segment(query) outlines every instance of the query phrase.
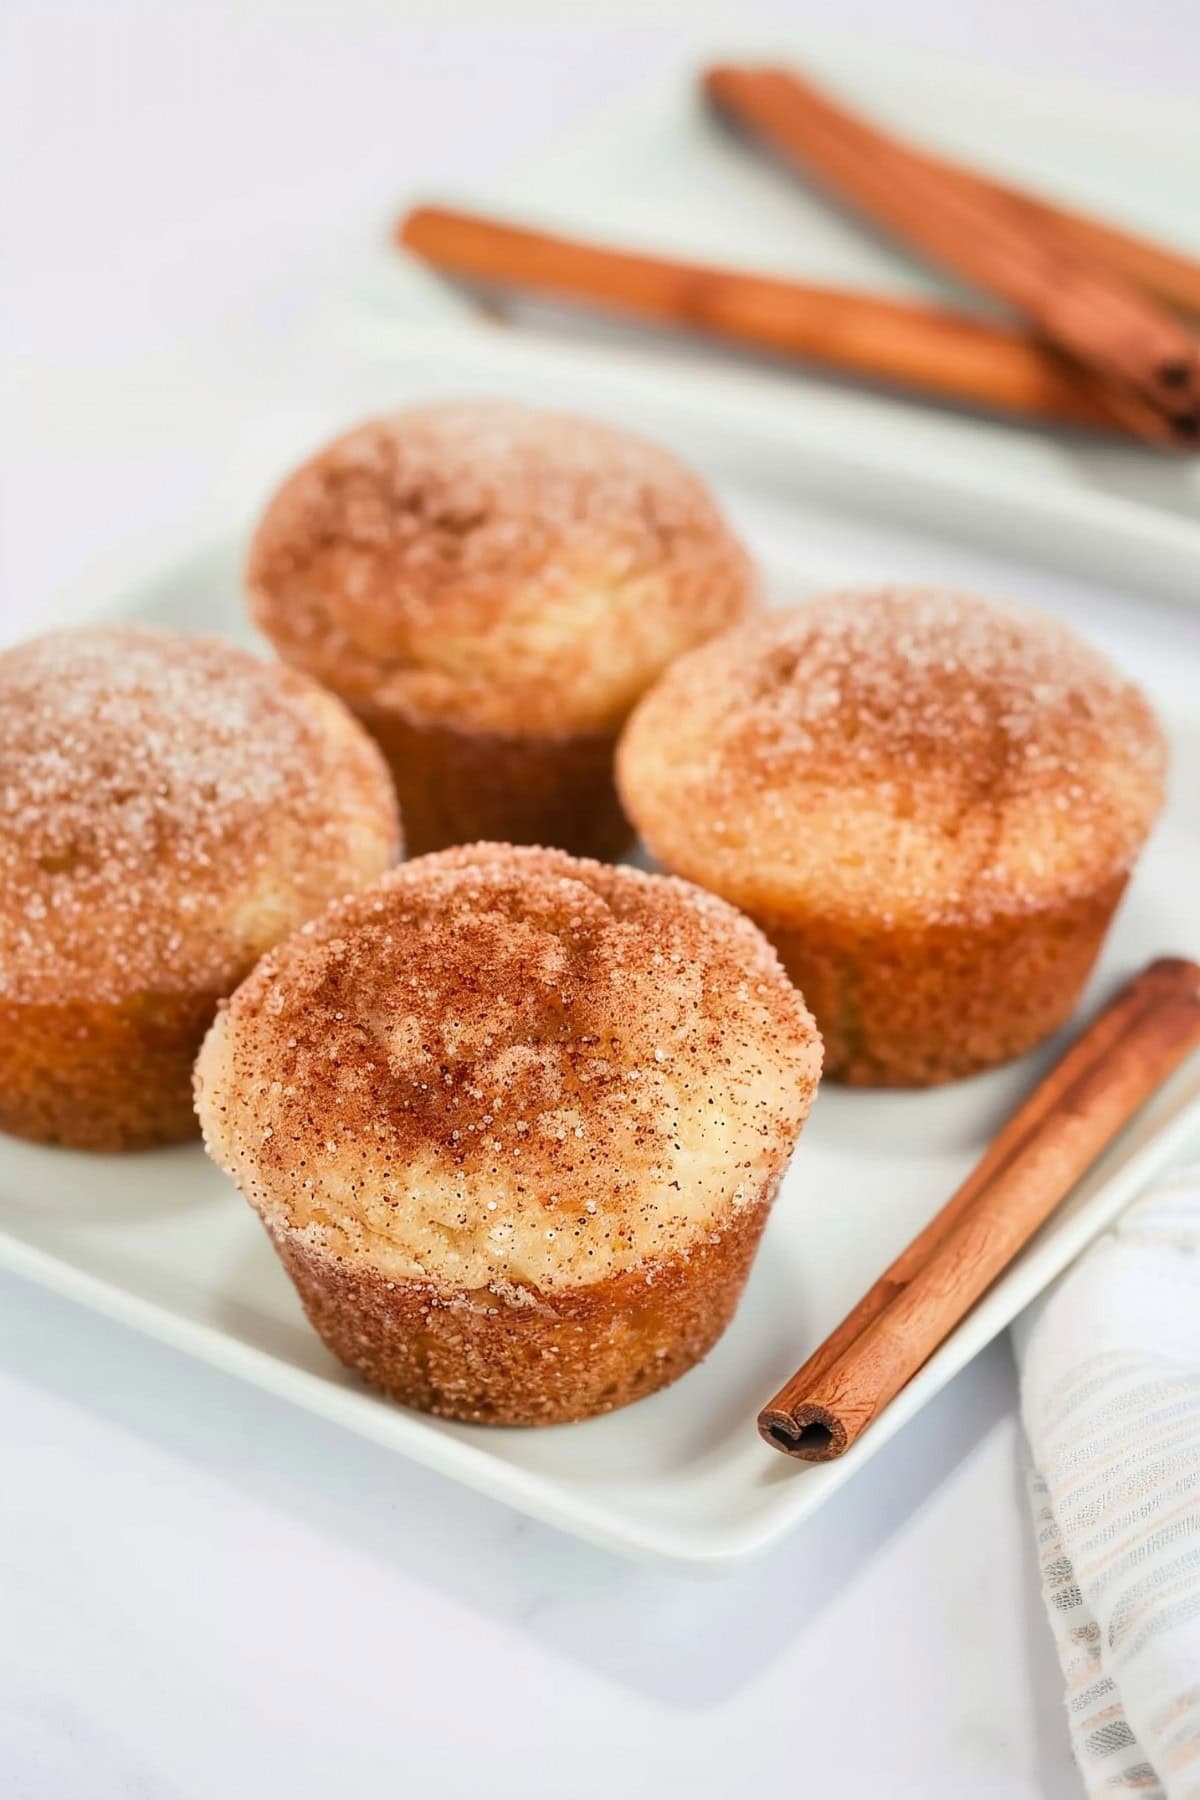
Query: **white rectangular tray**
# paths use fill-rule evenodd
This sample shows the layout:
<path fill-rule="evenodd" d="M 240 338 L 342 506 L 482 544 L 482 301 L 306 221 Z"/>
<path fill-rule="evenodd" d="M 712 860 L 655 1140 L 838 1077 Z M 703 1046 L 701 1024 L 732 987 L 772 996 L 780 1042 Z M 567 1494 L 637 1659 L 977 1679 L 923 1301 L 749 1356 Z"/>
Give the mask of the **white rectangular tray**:
<path fill-rule="evenodd" d="M 699 1567 L 720 1568 L 772 1544 L 829 1497 L 1102 1228 L 1200 1125 L 1200 1070 L 1184 1069 L 855 1449 L 840 1462 L 805 1468 L 770 1452 L 755 1435 L 755 1410 L 947 1196 L 1051 1053 L 1049 1049 L 1007 1070 L 928 1094 L 821 1092 L 735 1324 L 707 1362 L 664 1393 L 602 1420 L 541 1431 L 485 1430 L 431 1421 L 373 1396 L 338 1367 L 312 1333 L 249 1208 L 194 1147 L 125 1158 L 87 1157 L 0 1140 L 0 1262 L 547 1521 L 614 1549 Z M 466 376 L 460 355 L 441 362 L 422 341 L 409 356 L 346 378 L 342 401 L 303 420 L 262 420 L 251 462 L 275 465 L 363 407 L 369 390 L 376 406 L 473 385 L 604 411 L 670 439 L 707 473 L 764 565 L 777 600 L 832 581 L 880 578 L 958 580 L 1050 605 L 1079 623 L 1151 687 L 1174 728 L 1176 781 L 1171 809 L 1141 866 L 1088 1003 L 1154 952 L 1196 950 L 1195 895 L 1200 889 L 1200 792 L 1195 781 L 1197 731 L 1188 714 L 1200 670 L 1200 618 L 1057 574 L 1075 537 L 1054 511 L 999 492 L 987 510 L 965 505 L 919 457 L 866 479 L 854 457 L 822 459 L 819 435 L 790 456 L 709 401 L 678 409 L 649 376 L 605 390 L 590 362 L 554 354 L 547 365 L 524 340 L 485 333 Z M 239 545 L 231 540 L 173 562 L 150 579 L 109 587 L 100 609 L 248 638 L 240 604 Z M 1088 536 L 1088 566 L 1125 576 L 1131 548 L 1121 520 L 1097 519 Z M 1164 538 L 1145 585 L 1163 592 L 1172 521 L 1163 520 Z"/>

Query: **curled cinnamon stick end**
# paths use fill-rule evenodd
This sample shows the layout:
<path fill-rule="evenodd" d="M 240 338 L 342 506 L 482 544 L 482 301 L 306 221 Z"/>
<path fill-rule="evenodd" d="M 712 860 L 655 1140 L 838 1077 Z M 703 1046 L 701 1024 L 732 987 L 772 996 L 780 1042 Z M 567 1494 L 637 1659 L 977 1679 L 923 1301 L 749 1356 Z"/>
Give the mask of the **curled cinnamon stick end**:
<path fill-rule="evenodd" d="M 768 1407 L 760 1414 L 758 1423 L 761 1435 L 774 1447 L 789 1455 L 813 1462 L 835 1460 L 848 1447 L 846 1429 L 842 1421 L 823 1407 L 802 1403 L 790 1411 Z"/>
<path fill-rule="evenodd" d="M 1018 1109 L 961 1187 L 758 1416 L 758 1432 L 771 1447 L 801 1461 L 829 1461 L 845 1453 L 992 1285 L 1122 1128 L 1200 1043 L 1200 964 L 1181 958 L 1160 958 L 1124 986 Z"/>

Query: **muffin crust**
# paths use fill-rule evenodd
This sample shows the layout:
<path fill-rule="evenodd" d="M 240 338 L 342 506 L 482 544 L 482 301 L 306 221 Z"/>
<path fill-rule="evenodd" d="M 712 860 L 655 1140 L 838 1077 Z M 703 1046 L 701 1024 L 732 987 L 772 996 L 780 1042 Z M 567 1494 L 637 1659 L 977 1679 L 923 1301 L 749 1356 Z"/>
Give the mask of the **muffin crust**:
<path fill-rule="evenodd" d="M 758 601 L 753 567 L 702 483 L 665 450 L 606 425 L 494 401 L 425 406 L 368 422 L 335 441 L 295 472 L 270 502 L 252 543 L 247 578 L 252 615 L 285 660 L 304 668 L 341 696 L 376 735 L 389 757 L 415 853 L 482 834 L 519 842 L 555 842 L 577 851 L 628 842 L 612 783 L 611 752 L 628 710 L 671 660 L 746 615 Z M 494 778 L 501 763 L 520 785 Z"/>
<path fill-rule="evenodd" d="M 302 665 L 344 696 L 421 721 L 533 735 L 613 730 L 669 660 L 742 616 L 757 586 L 747 556 L 725 525 L 704 485 L 665 450 L 607 425 L 496 401 L 427 406 L 368 422 L 338 439 L 285 482 L 263 516 L 249 555 L 248 583 L 254 617 L 286 659 Z"/>
<path fill-rule="evenodd" d="M 601 1411 L 682 1372 L 724 1328 L 815 1087 L 821 1054 L 813 1022 L 759 932 L 730 908 L 684 884 L 542 851 L 483 844 L 418 860 L 329 912 L 265 959 L 216 1020 L 197 1066 L 197 1102 L 209 1149 L 259 1211 L 322 1334 L 338 1354 L 402 1399 L 456 1416 L 537 1422 Z M 571 1350 L 552 1381 L 546 1364 Z"/>
<path fill-rule="evenodd" d="M 218 642 L 133 625 L 54 633 L 0 655 L 0 1129 L 85 1147 L 117 1147 L 190 1135 L 190 1063 L 212 1012 L 262 951 L 335 895 L 382 872 L 399 852 L 399 827 L 387 772 L 376 749 L 339 703 L 303 676 Z"/>
<path fill-rule="evenodd" d="M 618 782 L 625 806 L 658 859 L 747 909 L 770 934 L 823 1024 L 830 1071 L 860 1081 L 941 1079 L 1019 1052 L 1067 1017 L 1163 797 L 1164 743 L 1145 697 L 1097 653 L 1052 619 L 941 590 L 878 589 L 827 595 L 748 624 L 675 664 L 635 711 L 618 750 Z"/>

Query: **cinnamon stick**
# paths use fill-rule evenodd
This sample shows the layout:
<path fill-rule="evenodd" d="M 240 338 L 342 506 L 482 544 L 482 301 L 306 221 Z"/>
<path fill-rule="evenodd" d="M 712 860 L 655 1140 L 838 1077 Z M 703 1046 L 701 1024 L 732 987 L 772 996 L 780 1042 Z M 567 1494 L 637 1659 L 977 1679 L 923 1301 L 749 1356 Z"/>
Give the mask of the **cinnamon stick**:
<path fill-rule="evenodd" d="M 1077 212 L 1023 189 L 1004 183 L 971 166 L 959 165 L 923 149 L 907 146 L 908 152 L 946 179 L 956 181 L 975 197 L 998 208 L 1008 210 L 1017 221 L 1052 238 L 1077 257 L 1101 267 L 1161 302 L 1187 314 L 1200 314 L 1200 262 L 1178 251 L 1088 214 Z"/>
<path fill-rule="evenodd" d="M 1055 240 L 1079 259 L 1095 264 L 1165 304 L 1186 313 L 1200 314 L 1200 260 L 1089 214 L 1077 211 L 918 146 L 890 138 L 891 151 L 920 163 L 947 182 L 956 183 L 966 194 L 1009 215 L 1025 226 Z M 724 113 L 735 112 L 737 95 L 728 83 L 728 70 L 711 71 L 705 79 L 712 99 Z"/>
<path fill-rule="evenodd" d="M 399 221 L 397 241 L 445 273 L 469 280 L 551 296 L 844 370 L 852 374 L 1016 416 L 1111 429 L 1119 422 L 1110 404 L 1056 354 L 1021 331 L 985 324 L 952 309 L 883 299 L 602 246 L 461 211 L 421 205 Z"/>
<path fill-rule="evenodd" d="M 946 175 L 946 162 L 917 153 L 870 124 L 788 69 L 721 66 L 705 73 L 704 89 L 715 107 L 788 161 L 816 177 L 873 220 L 944 267 L 1018 308 L 1049 341 L 1093 371 L 1133 429 L 1158 442 L 1158 432 L 1145 418 L 1146 408 L 1179 446 L 1193 445 L 1200 436 L 1200 341 L 1125 280 L 1083 257 L 1033 218 L 995 200 L 984 184 Z"/>
<path fill-rule="evenodd" d="M 1084 1032 L 1007 1123 L 966 1181 L 758 1416 L 759 1432 L 769 1445 L 801 1460 L 824 1461 L 843 1455 L 955 1328 L 1122 1128 L 1200 1042 L 1200 964 L 1168 957 L 1154 962 L 1128 983 Z"/>

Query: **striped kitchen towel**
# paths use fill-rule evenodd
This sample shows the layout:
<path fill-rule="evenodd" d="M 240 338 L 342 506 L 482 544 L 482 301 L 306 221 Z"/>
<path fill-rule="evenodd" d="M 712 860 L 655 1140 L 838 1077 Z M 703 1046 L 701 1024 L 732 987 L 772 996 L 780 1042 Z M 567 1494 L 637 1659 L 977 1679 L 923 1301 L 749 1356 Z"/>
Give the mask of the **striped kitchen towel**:
<path fill-rule="evenodd" d="M 1200 1165 L 1179 1171 L 1146 1194 L 1016 1326 L 1014 1338 L 1021 1373 L 1023 1417 L 1033 1459 L 1032 1493 L 1043 1590 L 1066 1681 L 1066 1701 L 1075 1754 L 1089 1795 L 1200 1800 Z"/>

